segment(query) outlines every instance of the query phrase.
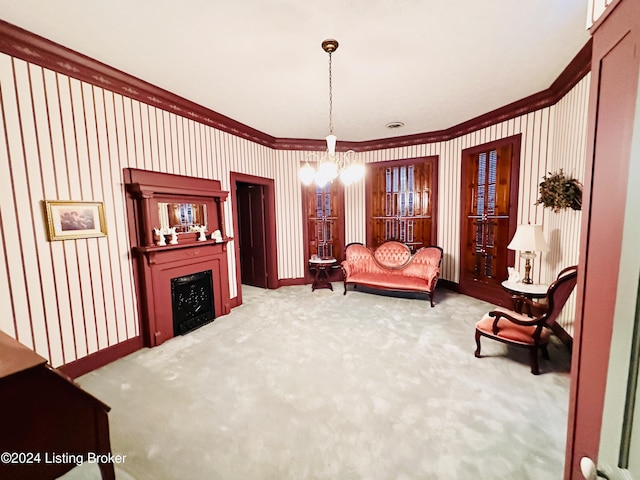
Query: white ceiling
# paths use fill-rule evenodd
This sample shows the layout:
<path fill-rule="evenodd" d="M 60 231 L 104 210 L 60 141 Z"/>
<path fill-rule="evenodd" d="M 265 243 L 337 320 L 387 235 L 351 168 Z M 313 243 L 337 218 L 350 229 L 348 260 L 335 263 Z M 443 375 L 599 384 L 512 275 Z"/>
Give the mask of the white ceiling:
<path fill-rule="evenodd" d="M 450 127 L 548 88 L 589 39 L 586 23 L 587 0 L 453 0 L 436 2 L 431 0 L 119 0 L 0 0 L 0 18 L 89 56 L 270 135 L 281 138 L 322 139 L 328 132 L 328 55 L 319 47 L 323 39 L 336 38 L 341 45 L 333 57 L 334 129 L 340 140 L 361 141 L 435 131 Z M 404 128 L 393 130 L 385 128 L 387 122 L 404 121 Z"/>

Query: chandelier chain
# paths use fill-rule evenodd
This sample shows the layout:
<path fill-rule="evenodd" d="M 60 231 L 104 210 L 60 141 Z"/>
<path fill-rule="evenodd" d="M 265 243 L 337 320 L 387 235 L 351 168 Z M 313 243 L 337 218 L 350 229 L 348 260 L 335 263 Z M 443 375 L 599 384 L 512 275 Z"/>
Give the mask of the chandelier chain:
<path fill-rule="evenodd" d="M 329 55 L 329 132 L 332 136 L 333 132 L 333 128 L 332 111 L 333 107 L 332 84 L 332 54 L 330 50 Z"/>
<path fill-rule="evenodd" d="M 300 170 L 300 179 L 304 185 L 309 185 L 315 181 L 317 187 L 323 187 L 339 177 L 344 184 L 348 185 L 361 179 L 364 175 L 364 165 L 358 162 L 356 153 L 352 150 L 344 152 L 336 152 L 336 137 L 333 133 L 333 97 L 332 54 L 338 47 L 338 42 L 333 39 L 328 39 L 322 42 L 322 49 L 329 54 L 328 64 L 329 74 L 329 134 L 326 138 L 326 150 L 322 152 L 310 152 L 309 157 L 316 167 L 310 166 L 308 160 Z"/>

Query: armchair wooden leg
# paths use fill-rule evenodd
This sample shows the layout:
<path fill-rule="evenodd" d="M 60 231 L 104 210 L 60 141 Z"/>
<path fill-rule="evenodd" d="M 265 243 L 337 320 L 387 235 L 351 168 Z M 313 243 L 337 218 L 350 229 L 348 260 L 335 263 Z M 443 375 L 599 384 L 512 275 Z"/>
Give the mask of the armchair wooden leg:
<path fill-rule="evenodd" d="M 347 284 L 345 280 L 344 285 L 344 290 L 343 295 L 346 295 L 347 291 Z"/>
<path fill-rule="evenodd" d="M 430 304 L 432 308 L 434 307 L 433 294 L 435 292 L 431 292 L 430 294 L 429 292 Z"/>
<path fill-rule="evenodd" d="M 535 375 L 539 375 L 538 358 L 538 351 L 537 347 L 533 347 L 529 348 L 530 355 L 531 369 L 531 373 Z"/>
<path fill-rule="evenodd" d="M 477 348 L 476 349 L 474 353 L 475 357 L 480 358 L 481 354 L 480 355 L 481 347 L 480 338 L 481 336 L 478 330 L 476 328 L 475 339 Z"/>

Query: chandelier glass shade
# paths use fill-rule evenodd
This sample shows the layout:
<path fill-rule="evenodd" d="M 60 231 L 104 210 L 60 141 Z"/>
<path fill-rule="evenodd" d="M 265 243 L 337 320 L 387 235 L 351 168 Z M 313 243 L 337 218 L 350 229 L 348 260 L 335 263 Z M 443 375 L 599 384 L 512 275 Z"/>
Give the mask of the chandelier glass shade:
<path fill-rule="evenodd" d="M 343 184 L 348 185 L 361 179 L 364 175 L 364 166 L 356 160 L 356 152 L 351 150 L 344 152 L 336 152 L 337 137 L 333 133 L 332 109 L 333 105 L 332 88 L 332 70 L 331 55 L 338 47 L 338 41 L 329 39 L 322 42 L 322 49 L 329 54 L 329 134 L 326 138 L 327 149 L 323 152 L 311 152 L 299 173 L 301 182 L 307 186 L 315 182 L 317 186 L 322 187 L 339 177 Z M 315 168 L 309 163 L 315 164 Z"/>

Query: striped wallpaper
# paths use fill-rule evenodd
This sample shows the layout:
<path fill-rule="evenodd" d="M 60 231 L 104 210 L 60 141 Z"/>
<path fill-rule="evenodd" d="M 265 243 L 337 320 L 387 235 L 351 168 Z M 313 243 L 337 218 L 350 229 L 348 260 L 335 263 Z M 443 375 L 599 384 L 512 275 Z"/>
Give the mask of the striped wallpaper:
<path fill-rule="evenodd" d="M 221 180 L 223 190 L 230 189 L 230 171 L 274 179 L 279 279 L 302 279 L 306 263 L 303 257 L 301 191 L 297 170 L 307 151 L 275 150 L 129 98 L 0 53 L 0 122 L 3 132 L 0 143 L 0 302 L 4 307 L 0 328 L 51 361 L 52 366 L 65 364 L 138 335 L 138 319 L 128 240 L 122 169 L 129 167 Z M 443 279 L 458 281 L 459 201 L 460 154 L 462 149 L 522 132 L 519 221 L 543 222 L 553 250 L 535 261 L 535 280 L 549 282 L 561 266 L 577 262 L 580 212 L 563 212 L 554 214 L 534 206 L 539 179 L 546 171 L 562 168 L 582 180 L 589 79 L 588 75 L 556 105 L 444 142 L 364 152 L 357 154 L 366 163 L 432 155 L 439 155 L 439 182 L 438 243 L 444 248 Z M 48 242 L 41 201 L 45 199 L 104 201 L 108 231 L 108 237 Z M 346 242 L 366 240 L 364 181 L 346 190 Z M 232 244 L 228 250 L 230 294 L 237 296 L 235 250 Z M 225 202 L 225 219 L 228 235 L 234 236 L 231 201 Z"/>
<path fill-rule="evenodd" d="M 360 153 L 361 157 L 366 163 L 431 155 L 439 155 L 438 243 L 444 249 L 442 278 L 458 283 L 459 277 L 460 206 L 460 174 L 462 150 L 516 134 L 522 134 L 518 210 L 518 223 L 543 224 L 546 238 L 552 251 L 543 254 L 539 254 L 533 263 L 533 278 L 536 283 L 551 283 L 562 268 L 578 263 L 581 212 L 571 210 L 554 213 L 535 204 L 538 196 L 538 187 L 543 175 L 560 169 L 582 181 L 585 161 L 587 117 L 590 75 L 587 75 L 557 104 L 445 142 Z M 364 185 L 357 190 L 352 190 L 346 198 L 347 222 L 346 241 L 366 241 L 366 222 L 363 216 L 365 203 Z M 571 333 L 574 307 L 575 293 L 559 321 Z M 524 274 L 524 265 L 516 255 L 516 267 Z"/>

